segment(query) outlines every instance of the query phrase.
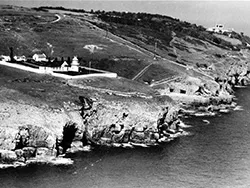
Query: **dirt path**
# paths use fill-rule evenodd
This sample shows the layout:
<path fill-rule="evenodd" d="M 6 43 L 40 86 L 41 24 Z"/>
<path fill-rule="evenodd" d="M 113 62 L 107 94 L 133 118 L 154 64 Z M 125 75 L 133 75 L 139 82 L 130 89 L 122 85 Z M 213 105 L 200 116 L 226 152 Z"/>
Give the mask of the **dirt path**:
<path fill-rule="evenodd" d="M 49 23 L 55 23 L 61 20 L 61 16 L 59 14 L 55 14 L 55 15 L 57 18 L 57 19 Z"/>
<path fill-rule="evenodd" d="M 175 77 L 174 75 L 174 77 L 166 78 L 163 79 L 155 82 L 150 85 L 150 87 L 153 87 L 159 85 L 168 83 L 178 79 L 182 77 L 177 76 L 179 77 Z"/>
<path fill-rule="evenodd" d="M 104 93 L 111 95 L 121 96 L 126 97 L 134 97 L 147 98 L 149 99 L 153 97 L 144 93 L 138 92 L 127 92 L 114 90 L 110 89 L 98 88 L 90 86 L 75 84 L 73 84 L 75 83 L 69 80 L 67 84 L 69 87 L 74 86 L 72 87 L 77 87 L 83 89 L 94 90 L 99 92 Z"/>
<path fill-rule="evenodd" d="M 150 64 L 145 67 L 133 78 L 131 79 L 134 80 L 135 80 L 141 77 L 149 68 L 152 64 L 155 64 L 153 63 Z"/>

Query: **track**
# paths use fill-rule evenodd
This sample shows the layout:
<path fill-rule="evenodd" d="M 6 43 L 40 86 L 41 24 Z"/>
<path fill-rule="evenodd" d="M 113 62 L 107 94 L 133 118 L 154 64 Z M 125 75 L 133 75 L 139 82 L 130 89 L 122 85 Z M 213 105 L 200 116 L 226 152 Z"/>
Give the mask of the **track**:
<path fill-rule="evenodd" d="M 134 80 L 135 80 L 141 77 L 149 68 L 152 64 L 155 64 L 153 63 L 152 63 L 148 65 L 144 68 L 133 78 L 131 79 Z"/>
<path fill-rule="evenodd" d="M 55 15 L 57 18 L 57 19 L 49 23 L 55 23 L 61 20 L 61 16 L 59 14 L 55 14 Z"/>

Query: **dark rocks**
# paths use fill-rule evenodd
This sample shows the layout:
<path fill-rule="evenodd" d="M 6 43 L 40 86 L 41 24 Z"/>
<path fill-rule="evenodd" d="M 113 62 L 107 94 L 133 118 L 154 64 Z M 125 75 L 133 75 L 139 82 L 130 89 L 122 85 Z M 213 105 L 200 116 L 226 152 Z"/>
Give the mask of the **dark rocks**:
<path fill-rule="evenodd" d="M 76 123 L 69 121 L 71 122 L 66 123 L 66 124 L 63 129 L 63 137 L 61 142 L 60 145 L 63 149 L 63 153 L 65 153 L 67 149 L 71 147 L 71 144 L 73 140 L 75 137 L 75 135 L 77 131 L 77 127 Z"/>
<path fill-rule="evenodd" d="M 15 138 L 15 142 L 16 144 L 15 149 L 21 149 L 27 146 L 28 146 L 29 142 L 30 135 L 28 127 L 19 127 L 19 131 L 16 136 Z"/>
<path fill-rule="evenodd" d="M 47 130 L 45 128 L 31 125 L 29 125 L 25 126 L 19 127 L 19 131 L 16 136 L 15 138 L 15 142 L 16 144 L 15 149 L 21 149 L 25 147 L 46 147 L 50 148 L 53 147 L 55 140 L 54 142 L 54 138 L 51 133 Z"/>
<path fill-rule="evenodd" d="M 36 155 L 36 148 L 32 147 L 25 147 L 21 150 L 23 150 L 23 158 L 24 156 L 25 160 L 31 158 L 31 157 L 35 157 Z"/>
<path fill-rule="evenodd" d="M 158 120 L 154 124 L 144 125 L 142 123 L 135 125 L 127 125 L 127 117 L 129 117 L 129 113 L 123 113 L 122 117 L 120 118 L 114 123 L 108 126 L 98 127 L 97 125 L 91 132 L 91 140 L 97 145 L 103 145 L 110 146 L 120 144 L 127 144 L 131 143 L 136 144 L 148 145 L 150 146 L 158 144 L 158 140 L 162 137 L 169 137 L 174 134 L 180 132 L 179 125 L 180 122 L 178 116 L 178 108 L 172 107 L 164 107 L 158 116 Z M 157 122 L 157 128 L 155 125 Z"/>
<path fill-rule="evenodd" d="M 39 147 L 41 148 L 37 148 L 36 151 L 36 157 L 53 156 L 54 156 L 54 151 L 49 149 L 45 147 Z"/>

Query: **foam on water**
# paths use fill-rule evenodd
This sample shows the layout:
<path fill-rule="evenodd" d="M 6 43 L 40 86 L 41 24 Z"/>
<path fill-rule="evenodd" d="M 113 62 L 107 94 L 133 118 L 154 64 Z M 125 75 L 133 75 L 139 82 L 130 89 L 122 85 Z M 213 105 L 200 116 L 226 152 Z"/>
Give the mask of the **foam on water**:
<path fill-rule="evenodd" d="M 210 124 L 210 121 L 209 120 L 203 119 L 202 121 L 207 124 Z"/>
<path fill-rule="evenodd" d="M 239 105 L 237 106 L 232 110 L 236 111 L 240 111 L 244 110 L 242 106 Z"/>
<path fill-rule="evenodd" d="M 180 127 L 183 128 L 188 128 L 192 127 L 192 125 L 186 124 L 182 121 L 180 121 Z"/>

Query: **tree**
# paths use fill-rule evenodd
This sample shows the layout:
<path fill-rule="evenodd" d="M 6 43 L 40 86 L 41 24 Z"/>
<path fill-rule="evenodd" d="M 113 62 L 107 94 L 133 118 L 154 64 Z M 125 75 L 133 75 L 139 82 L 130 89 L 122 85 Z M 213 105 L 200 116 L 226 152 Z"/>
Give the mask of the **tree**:
<path fill-rule="evenodd" d="M 13 62 L 15 61 L 14 57 L 13 48 L 14 47 L 10 47 L 10 61 Z"/>
<path fill-rule="evenodd" d="M 70 57 L 68 57 L 67 62 L 69 65 L 71 62 L 71 61 Z"/>

